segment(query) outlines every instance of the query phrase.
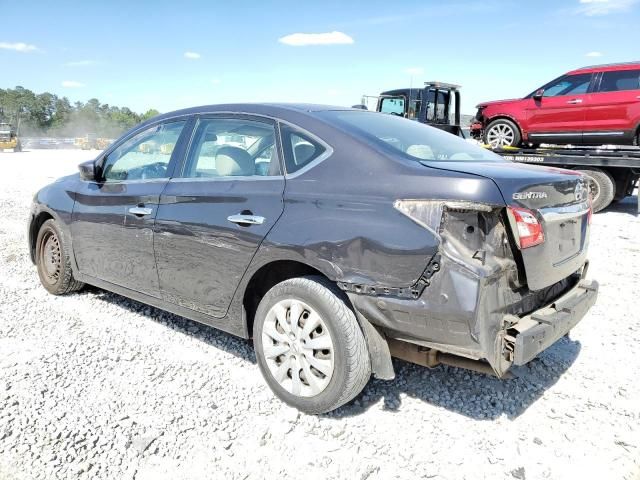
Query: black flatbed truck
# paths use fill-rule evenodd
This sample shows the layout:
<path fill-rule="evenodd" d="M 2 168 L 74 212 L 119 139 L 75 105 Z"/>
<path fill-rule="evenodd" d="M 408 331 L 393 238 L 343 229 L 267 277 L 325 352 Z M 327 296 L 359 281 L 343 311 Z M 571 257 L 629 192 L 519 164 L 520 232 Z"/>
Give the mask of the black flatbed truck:
<path fill-rule="evenodd" d="M 591 181 L 590 187 L 593 200 L 593 210 L 597 212 L 609 206 L 612 202 L 621 200 L 628 196 L 632 195 L 640 177 L 640 147 L 622 146 L 582 147 L 557 146 L 545 148 L 513 148 L 491 149 L 496 153 L 511 161 L 571 169 L 579 171 L 589 177 Z"/>

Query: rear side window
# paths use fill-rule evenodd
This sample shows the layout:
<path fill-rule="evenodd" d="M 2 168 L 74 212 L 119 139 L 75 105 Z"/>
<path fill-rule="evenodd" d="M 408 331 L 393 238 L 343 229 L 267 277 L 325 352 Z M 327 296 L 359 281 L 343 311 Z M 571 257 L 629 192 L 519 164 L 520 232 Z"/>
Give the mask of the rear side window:
<path fill-rule="evenodd" d="M 290 174 L 299 170 L 312 162 L 323 154 L 326 149 L 320 144 L 306 135 L 286 125 L 282 125 L 281 129 L 283 140 L 283 145 L 285 156 L 285 164 L 287 172 Z"/>
<path fill-rule="evenodd" d="M 628 70 L 624 71 L 611 71 L 603 73 L 599 91 L 602 92 L 609 92 L 631 90 L 636 90 L 640 89 L 640 70 Z"/>

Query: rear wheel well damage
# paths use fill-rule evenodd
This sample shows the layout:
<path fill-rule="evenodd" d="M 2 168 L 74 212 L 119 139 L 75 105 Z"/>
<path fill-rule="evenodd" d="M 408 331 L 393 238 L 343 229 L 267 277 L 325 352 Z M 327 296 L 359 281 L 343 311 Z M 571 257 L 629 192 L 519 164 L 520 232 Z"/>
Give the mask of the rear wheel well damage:
<path fill-rule="evenodd" d="M 278 260 L 263 266 L 254 273 L 245 290 L 243 298 L 243 304 L 245 315 L 246 330 L 250 336 L 253 331 L 253 326 L 258 305 L 266 293 L 277 284 L 286 280 L 293 278 L 313 275 L 328 279 L 324 274 L 315 268 L 301 262 L 286 260 Z M 394 379 L 394 373 L 388 346 L 384 336 L 363 316 L 354 307 L 349 296 L 343 292 L 343 299 L 354 312 L 366 340 L 371 364 L 372 372 L 376 378 L 387 379 Z"/>
<path fill-rule="evenodd" d="M 247 331 L 250 336 L 253 329 L 253 324 L 257 307 L 264 296 L 272 287 L 281 282 L 292 278 L 313 275 L 317 275 L 327 278 L 320 271 L 303 263 L 294 261 L 282 260 L 270 263 L 263 266 L 254 273 L 246 287 L 243 298 L 243 304 L 246 315 L 246 323 Z"/>
<path fill-rule="evenodd" d="M 30 258 L 35 265 L 35 258 L 36 242 L 39 231 L 41 227 L 46 221 L 54 218 L 50 213 L 46 212 L 41 212 L 32 219 L 29 228 L 29 238 Z"/>

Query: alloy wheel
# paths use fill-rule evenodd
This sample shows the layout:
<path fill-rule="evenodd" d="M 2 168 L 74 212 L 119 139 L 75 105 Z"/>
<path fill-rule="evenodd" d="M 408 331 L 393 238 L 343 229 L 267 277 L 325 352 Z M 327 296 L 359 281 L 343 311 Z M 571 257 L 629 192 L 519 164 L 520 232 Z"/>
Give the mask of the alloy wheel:
<path fill-rule="evenodd" d="M 265 360 L 273 377 L 285 390 L 294 395 L 302 397 L 313 397 L 325 390 L 331 380 L 334 370 L 334 345 L 330 332 L 321 316 L 309 305 L 297 299 L 290 298 L 279 301 L 267 313 L 262 331 L 262 343 Z"/>
<path fill-rule="evenodd" d="M 487 140 L 490 146 L 494 148 L 500 147 L 512 146 L 515 137 L 515 133 L 512 127 L 506 124 L 502 123 L 498 123 L 490 128 L 487 132 Z"/>

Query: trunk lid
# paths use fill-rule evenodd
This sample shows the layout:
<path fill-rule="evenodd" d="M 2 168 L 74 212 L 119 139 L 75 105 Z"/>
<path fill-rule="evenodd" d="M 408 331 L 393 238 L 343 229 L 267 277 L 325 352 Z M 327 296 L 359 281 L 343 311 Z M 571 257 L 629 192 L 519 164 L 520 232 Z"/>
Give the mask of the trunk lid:
<path fill-rule="evenodd" d="M 542 225 L 545 239 L 541 244 L 520 250 L 521 257 L 529 288 L 533 290 L 538 290 L 558 282 L 580 269 L 586 261 L 589 227 L 589 210 L 588 183 L 584 176 L 572 171 L 546 167 L 506 162 L 422 162 L 429 167 L 473 174 L 491 179 L 496 184 L 508 206 L 523 207 L 532 211 Z M 516 231 L 516 225 L 510 225 L 512 233 Z"/>

